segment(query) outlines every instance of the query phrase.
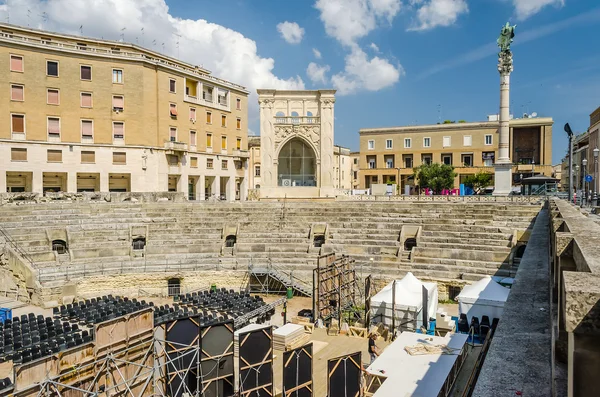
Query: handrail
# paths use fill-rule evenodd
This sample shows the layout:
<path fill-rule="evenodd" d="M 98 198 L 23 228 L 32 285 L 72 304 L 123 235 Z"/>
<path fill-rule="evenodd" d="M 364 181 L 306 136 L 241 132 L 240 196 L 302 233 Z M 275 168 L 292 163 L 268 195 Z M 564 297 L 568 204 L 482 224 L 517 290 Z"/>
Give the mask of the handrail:
<path fill-rule="evenodd" d="M 104 55 L 113 57 L 138 59 L 181 70 L 207 80 L 236 89 L 246 90 L 245 87 L 211 75 L 203 73 L 196 67 L 172 61 L 165 57 L 164 59 L 154 56 L 153 57 L 150 52 L 146 53 L 142 51 L 152 51 L 145 49 L 139 50 L 140 52 L 117 48 L 118 46 L 128 47 L 133 45 L 128 43 L 106 43 L 106 47 L 87 45 L 82 45 L 72 42 L 67 42 L 54 39 L 48 40 L 31 36 L 27 36 L 11 32 L 1 32 L 0 39 L 12 42 L 19 42 L 28 44 L 84 53 Z M 110 44 L 116 47 L 109 48 Z M 82 40 L 88 40 L 88 38 L 82 38 Z"/>
<path fill-rule="evenodd" d="M 13 240 L 7 232 L 1 227 L 0 228 L 0 233 L 4 238 L 7 243 L 22 257 L 27 261 L 28 261 L 31 267 L 35 269 L 35 263 L 29 254 L 28 254 L 19 246 L 17 242 Z"/>

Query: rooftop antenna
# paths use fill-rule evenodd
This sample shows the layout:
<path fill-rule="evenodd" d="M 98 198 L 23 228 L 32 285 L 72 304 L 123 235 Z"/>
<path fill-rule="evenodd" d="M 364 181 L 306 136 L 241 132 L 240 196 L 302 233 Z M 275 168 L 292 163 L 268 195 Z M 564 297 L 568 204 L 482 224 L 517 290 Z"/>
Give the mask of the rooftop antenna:
<path fill-rule="evenodd" d="M 28 23 L 27 25 L 29 28 L 30 24 L 31 12 L 29 8 L 28 7 L 27 12 Z"/>
<path fill-rule="evenodd" d="M 144 27 L 141 28 L 142 42 L 142 46 L 144 46 Z"/>
<path fill-rule="evenodd" d="M 163 41 L 162 46 L 162 51 L 164 54 L 165 48 L 165 44 Z"/>
<path fill-rule="evenodd" d="M 45 26 L 48 20 L 48 14 L 45 12 L 44 12 L 40 15 L 42 18 L 42 25 L 43 23 L 42 27 L 45 28 Z"/>
<path fill-rule="evenodd" d="M 83 35 L 83 25 L 80 25 L 79 29 L 80 33 L 80 35 L 84 36 Z"/>
<path fill-rule="evenodd" d="M 126 27 L 125 27 L 121 29 L 121 35 L 120 33 L 121 41 L 122 42 L 124 42 L 124 32 L 126 29 Z"/>
<path fill-rule="evenodd" d="M 177 50 L 177 56 L 179 59 L 179 46 L 181 35 L 180 35 L 176 33 L 173 34 L 177 36 L 176 46 Z"/>
<path fill-rule="evenodd" d="M 441 122 L 441 104 L 439 104 L 437 105 L 438 109 L 438 124 L 442 123 Z"/>

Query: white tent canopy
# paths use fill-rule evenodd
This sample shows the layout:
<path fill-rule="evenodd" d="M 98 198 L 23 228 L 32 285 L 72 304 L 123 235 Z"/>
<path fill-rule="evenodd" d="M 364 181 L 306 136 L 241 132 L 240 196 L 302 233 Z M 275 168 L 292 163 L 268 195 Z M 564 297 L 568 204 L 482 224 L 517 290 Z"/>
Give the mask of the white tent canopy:
<path fill-rule="evenodd" d="M 423 304 L 423 286 L 427 291 L 427 313 L 428 317 L 434 317 L 437 311 L 438 301 L 438 291 L 436 283 L 423 283 L 410 272 L 402 279 L 392 281 L 370 299 L 371 305 L 371 317 L 374 321 L 383 323 L 389 326 L 392 324 L 392 307 L 395 303 L 395 311 L 396 325 L 400 331 L 409 329 L 413 330 L 417 329 L 423 325 L 427 328 L 427 324 L 423 324 L 422 318 Z M 395 300 L 392 296 L 392 290 L 395 282 Z"/>
<path fill-rule="evenodd" d="M 511 290 L 500 285 L 489 276 L 486 276 L 472 285 L 465 286 L 457 298 L 459 303 L 459 314 L 465 313 L 469 322 L 473 316 L 480 318 L 484 315 L 488 315 L 490 322 L 494 318 L 500 318 L 505 303 Z"/>

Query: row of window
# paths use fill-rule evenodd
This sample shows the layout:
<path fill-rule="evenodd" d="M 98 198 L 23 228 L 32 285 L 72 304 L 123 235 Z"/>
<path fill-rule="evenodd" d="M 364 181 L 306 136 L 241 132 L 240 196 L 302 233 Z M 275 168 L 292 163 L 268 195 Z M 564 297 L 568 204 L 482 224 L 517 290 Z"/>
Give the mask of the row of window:
<path fill-rule="evenodd" d="M 11 148 L 11 161 L 18 162 L 27 162 L 27 148 Z M 63 151 L 60 149 L 47 149 L 47 162 L 61 163 Z M 81 151 L 81 164 L 95 164 L 95 151 Z M 113 165 L 126 165 L 126 152 L 113 152 Z M 179 157 L 175 155 L 168 155 L 167 160 L 170 165 L 178 165 L 179 161 Z M 190 157 L 190 168 L 198 168 L 198 157 Z M 207 169 L 213 169 L 214 167 L 213 159 L 209 158 L 205 160 Z M 229 160 L 224 158 L 221 162 L 221 169 L 228 169 Z M 235 163 L 236 169 L 242 169 L 241 161 L 236 161 Z"/>
<path fill-rule="evenodd" d="M 10 71 L 24 73 L 24 61 L 23 56 L 10 54 Z M 50 77 L 59 77 L 59 61 L 53 60 L 46 60 L 46 75 Z M 91 81 L 92 79 L 92 65 L 80 65 L 80 80 Z M 112 69 L 112 83 L 123 84 L 123 69 Z"/>
<path fill-rule="evenodd" d="M 483 166 L 492 166 L 495 158 L 495 152 L 482 152 L 482 160 Z M 473 166 L 473 154 L 461 154 L 461 165 L 469 167 Z M 384 155 L 385 168 L 396 168 L 394 155 Z M 413 155 L 403 155 L 402 158 L 404 168 L 413 168 Z M 453 165 L 453 153 L 441 154 L 442 163 L 448 165 Z M 377 161 L 376 156 L 367 156 L 368 169 L 377 169 Z M 432 164 L 432 154 L 421 154 L 421 162 L 424 164 Z"/>
<path fill-rule="evenodd" d="M 27 148 L 11 148 L 11 161 L 27 161 Z M 47 149 L 47 162 L 62 162 L 62 150 L 58 149 Z M 95 164 L 95 151 L 81 151 L 81 164 Z M 113 164 L 120 165 L 126 164 L 126 152 L 113 152 Z"/>
<path fill-rule="evenodd" d="M 24 60 L 23 56 L 11 54 L 10 57 L 10 71 L 22 73 L 24 72 Z M 50 77 L 59 77 L 59 62 L 55 60 L 46 60 L 46 75 Z M 87 81 L 92 81 L 92 65 L 80 65 L 80 80 Z M 112 68 L 112 83 L 117 84 L 124 84 L 124 73 L 123 69 Z M 228 96 L 228 91 L 219 90 L 218 101 L 222 106 L 227 106 Z M 177 83 L 176 79 L 170 77 L 169 82 L 169 93 L 176 93 Z M 212 87 L 206 87 L 206 89 L 203 93 L 203 99 L 212 102 Z M 241 111 L 241 98 L 236 98 L 236 109 Z M 189 87 L 186 87 L 186 95 L 189 95 Z"/>
<path fill-rule="evenodd" d="M 11 84 L 11 100 L 16 101 L 24 101 L 25 97 L 24 92 L 24 86 L 20 84 Z M 47 104 L 52 105 L 60 105 L 60 90 L 53 88 L 47 88 Z M 90 92 L 80 92 L 80 106 L 84 108 L 93 108 L 93 94 Z M 112 107 L 114 111 L 119 112 L 124 111 L 124 95 L 112 95 Z M 170 103 L 169 114 L 172 118 L 177 118 L 178 114 L 177 108 L 177 104 Z M 196 107 L 189 107 L 189 117 L 191 122 L 196 122 Z M 206 124 L 212 124 L 212 113 L 208 111 L 206 113 Z M 227 127 L 227 115 L 221 115 L 221 127 Z M 241 118 L 236 118 L 236 128 L 241 130 Z"/>
<path fill-rule="evenodd" d="M 47 128 L 48 140 L 52 142 L 57 142 L 61 140 L 61 120 L 59 117 L 47 116 Z M 11 131 L 14 138 L 25 139 L 26 128 L 25 123 L 25 115 L 19 114 L 11 114 Z M 80 122 L 80 129 L 82 142 L 91 143 L 94 139 L 94 120 L 81 119 Z M 121 121 L 112 121 L 113 140 L 120 141 L 124 140 L 125 132 L 125 122 Z M 175 127 L 170 127 L 169 134 L 170 141 L 176 142 L 178 137 L 178 129 Z M 189 133 L 189 141 L 192 146 L 197 145 L 196 135 L 196 131 L 192 130 Z M 221 150 L 227 150 L 227 136 L 221 136 Z M 207 148 L 212 148 L 212 133 L 207 133 Z M 236 140 L 236 149 L 241 150 L 241 139 L 239 136 Z"/>
<path fill-rule="evenodd" d="M 472 135 L 464 135 L 463 138 L 463 146 L 472 146 Z M 486 134 L 484 137 L 484 145 L 493 145 L 493 134 Z M 443 136 L 443 146 L 444 148 L 453 146 L 452 145 L 450 136 Z M 431 137 L 423 137 L 423 147 L 431 147 Z M 412 138 L 404 138 L 404 148 L 412 148 Z M 393 149 L 393 139 L 386 139 L 386 149 Z M 368 140 L 368 150 L 375 150 L 375 140 Z"/>

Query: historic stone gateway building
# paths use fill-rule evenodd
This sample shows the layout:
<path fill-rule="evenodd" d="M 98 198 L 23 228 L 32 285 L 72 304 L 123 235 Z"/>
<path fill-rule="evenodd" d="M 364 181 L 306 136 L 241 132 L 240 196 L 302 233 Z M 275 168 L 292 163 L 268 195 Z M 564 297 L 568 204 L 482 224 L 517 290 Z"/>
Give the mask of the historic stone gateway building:
<path fill-rule="evenodd" d="M 334 197 L 334 114 L 335 90 L 301 91 L 281 91 L 266 89 L 259 90 L 261 141 L 261 179 L 260 198 L 303 198 Z"/>

